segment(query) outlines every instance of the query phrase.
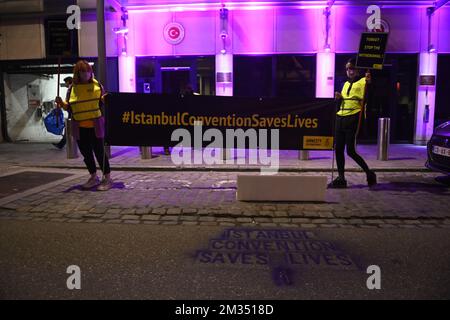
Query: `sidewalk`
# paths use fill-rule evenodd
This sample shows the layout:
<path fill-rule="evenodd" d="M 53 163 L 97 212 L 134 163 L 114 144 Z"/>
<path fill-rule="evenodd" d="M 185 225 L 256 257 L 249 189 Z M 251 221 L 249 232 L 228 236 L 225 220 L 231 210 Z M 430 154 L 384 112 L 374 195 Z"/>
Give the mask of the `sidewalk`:
<path fill-rule="evenodd" d="M 149 224 L 175 225 L 179 224 L 198 225 L 285 227 L 335 227 L 344 226 L 391 227 L 395 225 L 410 228 L 422 226 L 429 227 L 445 224 L 450 228 L 450 189 L 434 180 L 438 174 L 432 173 L 405 172 L 399 173 L 378 173 L 379 185 L 371 190 L 367 188 L 364 173 L 348 173 L 346 177 L 349 182 L 349 189 L 327 189 L 326 202 L 244 202 L 236 200 L 236 172 L 123 172 L 115 172 L 113 177 L 115 182 L 113 189 L 106 192 L 92 191 L 84 191 L 79 186 L 87 180 L 87 175 L 79 176 L 80 170 L 64 170 L 74 175 L 71 180 L 61 181 L 58 185 L 42 186 L 37 192 L 16 198 L 0 205 L 0 218 L 41 221 L 105 223 Z M 313 174 L 330 176 L 330 173 L 319 172 Z M 307 174 L 309 173 L 281 173 L 283 174 Z"/>
<path fill-rule="evenodd" d="M 138 147 L 113 147 L 111 149 L 111 163 L 113 170 L 151 171 L 156 170 L 203 170 L 208 171 L 213 170 L 236 171 L 248 170 L 255 171 L 259 169 L 261 165 L 249 164 L 248 158 L 234 158 L 234 164 L 200 165 L 188 165 L 178 166 L 173 163 L 170 156 L 165 155 L 161 147 L 153 147 L 153 158 L 142 160 Z M 0 164 L 30 167 L 65 168 L 85 168 L 81 155 L 76 159 L 67 159 L 66 150 L 59 150 L 50 144 L 24 143 L 1 143 L 0 148 Z M 377 161 L 377 145 L 358 145 L 358 151 L 368 163 L 369 167 L 378 171 L 428 171 L 424 166 L 426 159 L 426 147 L 408 144 L 394 145 L 390 147 L 389 161 Z M 280 171 L 330 171 L 332 166 L 332 151 L 310 151 L 310 160 L 299 160 L 299 151 L 280 151 Z M 347 156 L 346 163 L 347 171 L 360 171 L 359 167 Z M 237 164 L 238 160 L 245 161 L 246 164 Z"/>
<path fill-rule="evenodd" d="M 81 158 L 67 161 L 65 151 L 57 150 L 52 145 L 26 144 L 0 144 L 0 179 L 3 175 L 4 198 L 0 198 L 0 219 L 64 222 L 179 225 L 289 227 L 314 228 L 354 227 L 369 228 L 450 228 L 450 188 L 435 179 L 442 175 L 425 170 L 426 148 L 409 145 L 393 145 L 390 161 L 376 161 L 375 146 L 360 146 L 360 151 L 372 167 L 377 170 L 378 186 L 368 190 L 365 174 L 351 160 L 347 160 L 347 167 L 355 168 L 346 174 L 349 185 L 348 189 L 327 189 L 326 202 L 244 202 L 236 200 L 236 177 L 245 171 L 249 174 L 258 174 L 259 166 L 237 166 L 186 167 L 181 170 L 171 163 L 170 157 L 162 154 L 163 149 L 157 149 L 157 157 L 147 160 L 140 160 L 138 148 L 112 147 L 112 161 L 114 187 L 107 192 L 85 191 L 79 186 L 87 180 L 88 175 Z M 281 175 L 324 175 L 331 181 L 331 152 L 312 152 L 310 161 L 298 161 L 298 151 L 284 151 L 281 155 Z M 20 175 L 63 175 L 49 183 L 35 179 L 20 178 Z M 17 191 L 11 191 L 13 184 L 19 186 Z"/>

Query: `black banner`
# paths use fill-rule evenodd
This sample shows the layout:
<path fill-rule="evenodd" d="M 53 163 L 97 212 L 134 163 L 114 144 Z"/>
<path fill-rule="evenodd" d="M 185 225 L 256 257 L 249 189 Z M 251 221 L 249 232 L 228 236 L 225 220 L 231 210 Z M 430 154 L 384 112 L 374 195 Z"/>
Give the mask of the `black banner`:
<path fill-rule="evenodd" d="M 202 134 L 207 130 L 212 128 L 220 130 L 223 135 L 223 145 L 225 146 L 228 131 L 241 129 L 246 132 L 254 131 L 260 140 L 262 129 L 267 129 L 267 139 L 269 146 L 274 129 L 279 129 L 279 149 L 292 150 L 331 150 L 333 145 L 333 128 L 335 109 L 335 102 L 331 99 L 266 98 L 254 98 L 211 96 L 186 96 L 154 94 L 118 93 L 111 93 L 106 96 L 105 105 L 106 129 L 106 142 L 110 145 L 135 146 L 176 146 L 180 141 L 171 141 L 172 134 L 176 129 L 181 128 L 188 130 L 193 137 L 199 131 L 194 131 L 194 122 L 197 126 L 201 123 Z M 212 142 L 203 140 L 203 146 L 207 146 Z"/>
<path fill-rule="evenodd" d="M 356 67 L 360 68 L 371 69 L 376 69 L 381 70 L 383 67 L 385 56 L 386 44 L 387 46 L 388 33 L 374 32 L 369 33 L 362 33 L 360 43 L 359 49 L 357 57 Z"/>

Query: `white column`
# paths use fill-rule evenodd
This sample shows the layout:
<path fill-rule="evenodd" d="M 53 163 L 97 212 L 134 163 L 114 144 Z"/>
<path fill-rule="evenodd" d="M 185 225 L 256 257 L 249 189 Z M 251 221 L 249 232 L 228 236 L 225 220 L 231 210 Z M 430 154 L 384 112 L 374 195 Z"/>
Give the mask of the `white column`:
<path fill-rule="evenodd" d="M 119 92 L 136 92 L 136 78 L 135 65 L 136 61 L 135 56 L 119 55 L 118 59 L 119 75 Z"/>
<path fill-rule="evenodd" d="M 316 58 L 316 98 L 334 98 L 334 88 L 335 66 L 335 52 L 318 52 Z"/>
<path fill-rule="evenodd" d="M 435 101 L 436 85 L 420 85 L 420 75 L 431 75 L 436 76 L 437 70 L 437 52 L 424 52 L 419 54 L 419 74 L 417 86 L 416 112 L 415 115 L 415 123 L 414 144 L 421 145 L 425 145 L 428 140 L 430 139 L 433 132 L 435 108 Z M 425 117 L 427 113 L 429 117 Z"/>
<path fill-rule="evenodd" d="M 216 96 L 233 96 L 233 54 L 229 53 L 220 53 L 216 55 Z"/>
<path fill-rule="evenodd" d="M 216 96 L 233 96 L 233 54 L 227 53 L 220 53 L 216 55 Z M 226 148 L 221 150 L 223 160 L 232 158 L 231 149 L 226 149 Z"/>

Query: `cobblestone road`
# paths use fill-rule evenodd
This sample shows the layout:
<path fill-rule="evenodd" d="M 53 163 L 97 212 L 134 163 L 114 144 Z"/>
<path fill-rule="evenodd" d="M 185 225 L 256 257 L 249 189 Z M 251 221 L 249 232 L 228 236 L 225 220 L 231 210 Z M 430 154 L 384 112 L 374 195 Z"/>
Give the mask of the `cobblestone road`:
<path fill-rule="evenodd" d="M 326 203 L 266 202 L 240 202 L 235 200 L 237 172 L 203 172 L 159 171 L 157 172 L 114 172 L 114 188 L 107 192 L 83 191 L 79 186 L 87 180 L 87 175 L 5 204 L 0 208 L 0 219 L 12 219 L 42 221 L 100 223 L 153 224 L 172 225 L 176 224 L 197 225 L 245 226 L 323 228 L 341 227 L 384 228 L 400 227 L 405 228 L 430 228 L 437 227 L 450 228 L 450 188 L 434 179 L 440 174 L 418 172 L 378 173 L 379 185 L 371 191 L 367 188 L 364 173 L 347 173 L 350 188 L 346 190 L 328 190 Z M 318 174 L 330 177 L 329 173 L 315 173 L 308 174 Z M 83 173 L 78 170 L 67 170 L 66 172 Z M 289 176 L 295 173 L 281 173 Z"/>

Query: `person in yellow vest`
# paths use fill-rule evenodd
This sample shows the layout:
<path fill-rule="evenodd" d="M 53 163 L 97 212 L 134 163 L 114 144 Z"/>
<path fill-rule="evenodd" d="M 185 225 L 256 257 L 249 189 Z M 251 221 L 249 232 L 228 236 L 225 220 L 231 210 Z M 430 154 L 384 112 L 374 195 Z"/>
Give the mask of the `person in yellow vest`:
<path fill-rule="evenodd" d="M 362 115 L 364 111 L 364 105 L 366 87 L 371 81 L 371 74 L 367 72 L 365 77 L 360 78 L 358 70 L 356 68 L 356 59 L 352 58 L 346 64 L 346 73 L 349 80 L 344 85 L 341 93 L 335 92 L 335 98 L 340 101 L 340 106 L 336 116 L 335 141 L 335 150 L 338 173 L 338 177 L 328 185 L 332 188 L 347 188 L 347 183 L 345 176 L 345 162 L 344 149 L 347 148 L 347 155 L 353 159 L 366 173 L 368 186 L 371 187 L 377 184 L 376 175 L 368 166 L 362 157 L 356 151 L 356 139 L 360 124 Z"/>
<path fill-rule="evenodd" d="M 72 134 L 77 141 L 78 146 L 90 175 L 89 180 L 81 186 L 85 189 L 90 189 L 96 187 L 100 191 L 104 191 L 108 190 L 112 187 L 113 183 L 110 175 L 111 171 L 109 161 L 105 153 L 103 140 L 104 136 L 104 118 L 102 114 L 103 101 L 105 93 L 102 85 L 93 77 L 93 70 L 87 61 L 82 60 L 77 62 L 74 68 L 73 83 L 68 89 L 65 102 L 61 97 L 56 97 L 55 101 L 58 107 L 62 107 L 66 110 L 70 110 L 74 124 Z M 103 178 L 101 181 L 97 175 L 94 154 L 103 173 Z"/>

